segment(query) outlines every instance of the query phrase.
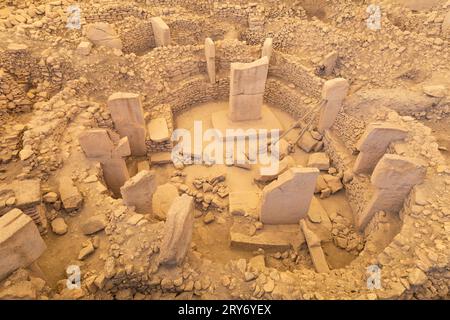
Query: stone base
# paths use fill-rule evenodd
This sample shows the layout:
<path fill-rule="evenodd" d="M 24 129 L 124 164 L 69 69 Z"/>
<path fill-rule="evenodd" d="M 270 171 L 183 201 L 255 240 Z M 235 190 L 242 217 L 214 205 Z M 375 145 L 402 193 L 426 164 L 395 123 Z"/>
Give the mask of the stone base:
<path fill-rule="evenodd" d="M 260 248 L 267 250 L 282 251 L 292 249 L 298 249 L 305 241 L 302 231 L 298 225 L 264 225 L 263 229 L 258 231 L 251 237 L 248 232 L 249 222 L 240 219 L 236 219 L 230 230 L 230 242 L 231 247 L 247 250 L 256 250 Z"/>
<path fill-rule="evenodd" d="M 257 131 L 261 129 L 273 130 L 274 129 L 280 129 L 280 136 L 284 129 L 282 124 L 271 110 L 267 107 L 263 105 L 261 112 L 261 118 L 257 120 L 235 121 L 231 121 L 228 115 L 228 110 L 220 111 L 212 114 L 212 125 L 214 129 L 217 129 L 221 132 L 225 139 L 233 139 L 237 137 L 242 137 L 246 136 L 245 131 L 249 129 L 253 129 Z M 240 133 L 236 132 L 233 134 L 226 136 L 226 129 L 235 130 L 241 129 L 245 133 Z M 267 133 L 270 135 L 270 132 Z"/>
<path fill-rule="evenodd" d="M 152 166 L 153 165 L 158 165 L 172 163 L 172 156 L 171 152 L 160 152 L 156 153 L 152 153 L 150 157 Z"/>

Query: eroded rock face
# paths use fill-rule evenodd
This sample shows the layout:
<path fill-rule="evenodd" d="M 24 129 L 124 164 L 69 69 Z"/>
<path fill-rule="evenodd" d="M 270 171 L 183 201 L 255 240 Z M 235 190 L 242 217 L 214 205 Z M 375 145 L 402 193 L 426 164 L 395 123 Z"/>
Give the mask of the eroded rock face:
<path fill-rule="evenodd" d="M 194 205 L 194 198 L 183 193 L 183 195 L 175 199 L 170 208 L 167 217 L 164 228 L 164 237 L 160 248 L 159 263 L 162 264 L 166 264 L 170 265 L 179 264 L 183 261 L 190 247 L 192 237 L 194 217 L 193 215 Z"/>
<path fill-rule="evenodd" d="M 122 49 L 122 42 L 120 38 L 114 29 L 112 25 L 102 22 L 98 22 L 96 23 L 90 24 L 86 26 L 86 35 L 88 39 L 96 45 L 110 47 L 108 48 Z"/>

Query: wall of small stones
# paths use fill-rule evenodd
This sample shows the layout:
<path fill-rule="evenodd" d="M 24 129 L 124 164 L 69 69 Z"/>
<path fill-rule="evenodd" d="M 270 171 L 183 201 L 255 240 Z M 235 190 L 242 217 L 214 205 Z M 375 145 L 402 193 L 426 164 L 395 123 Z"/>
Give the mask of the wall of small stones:
<path fill-rule="evenodd" d="M 333 130 L 333 135 L 329 132 L 325 135 L 323 140 L 326 152 L 330 158 L 334 167 L 335 167 L 340 171 L 348 174 L 352 172 L 353 165 L 356 157 L 352 156 L 351 151 L 337 134 L 337 130 Z M 352 209 L 354 218 L 361 214 L 369 200 L 373 192 L 369 177 L 361 176 L 355 176 L 349 181 L 343 180 L 346 192 L 347 199 Z"/>
<path fill-rule="evenodd" d="M 1 125 L 7 134 L 0 135 L 0 163 L 9 163 L 13 158 L 17 156 L 22 146 L 22 139 L 23 133 L 26 127 L 23 125 L 17 125 L 11 126 L 7 124 Z"/>
<path fill-rule="evenodd" d="M 17 83 L 12 76 L 0 69 L 0 116 L 3 114 L 13 112 L 27 112 L 31 110 L 31 103 L 30 99 L 26 96 L 26 90 L 25 86 Z"/>
<path fill-rule="evenodd" d="M 260 58 L 260 52 L 261 48 L 257 46 L 248 46 L 243 42 L 233 39 L 229 39 L 225 40 L 216 42 L 216 67 L 219 72 L 229 73 L 230 69 L 230 63 L 237 62 L 248 63 Z"/>
<path fill-rule="evenodd" d="M 123 47 L 122 50 L 125 53 L 142 53 L 151 49 L 155 47 L 155 40 L 151 22 L 149 21 L 143 21 L 140 19 L 133 17 L 129 17 L 116 24 L 117 30 L 122 42 Z"/>
<path fill-rule="evenodd" d="M 0 50 L 0 67 L 10 74 L 14 76 L 14 78 L 18 83 L 25 84 L 29 83 L 36 78 L 40 78 L 39 73 L 38 58 L 33 56 L 30 50 L 26 45 L 18 44 L 8 46 L 5 50 Z"/>
<path fill-rule="evenodd" d="M 23 165 L 22 176 L 17 178 L 23 178 L 29 175 L 32 177 L 38 176 L 45 179 L 51 172 L 60 168 L 63 163 L 63 157 L 59 149 L 60 142 L 68 125 L 82 110 L 91 106 L 91 102 L 80 101 L 73 103 L 65 102 L 73 98 L 83 87 L 88 82 L 84 79 L 70 80 L 63 90 L 62 90 L 47 101 L 39 102 L 35 104 L 35 110 L 41 115 L 38 117 L 34 117 L 27 125 L 26 129 L 23 134 L 23 148 L 19 154 Z M 32 171 L 37 168 L 39 172 Z"/>
<path fill-rule="evenodd" d="M 206 76 L 197 76 L 189 80 L 181 81 L 178 85 L 178 87 L 173 89 L 168 93 L 155 97 L 153 97 L 148 101 L 148 105 L 151 106 L 167 103 L 171 105 L 174 116 L 176 116 L 194 106 L 214 100 L 226 99 L 228 97 L 229 87 L 229 79 L 220 79 L 217 84 L 210 84 L 206 82 Z"/>
<path fill-rule="evenodd" d="M 291 88 L 278 79 L 268 78 L 266 85 L 266 89 L 264 95 L 265 100 L 273 106 L 281 109 L 289 114 L 295 118 L 298 118 L 305 114 L 308 110 L 315 106 L 318 101 L 305 96 L 295 88 Z"/>
<path fill-rule="evenodd" d="M 303 92 L 307 95 L 320 99 L 323 85 L 325 81 L 322 79 L 314 75 L 314 71 L 307 68 L 294 56 L 282 53 L 278 51 L 274 50 L 273 57 L 274 64 L 270 67 L 270 74 L 282 78 L 291 82 Z"/>
<path fill-rule="evenodd" d="M 350 115 L 342 110 L 338 115 L 335 122 L 333 126 L 334 131 L 347 148 L 352 153 L 356 153 L 356 149 L 355 145 L 363 134 L 367 125 L 364 120 L 355 117 Z"/>
<path fill-rule="evenodd" d="M 174 129 L 174 121 L 173 117 L 172 108 L 169 104 L 164 104 L 155 106 L 148 111 L 145 116 L 147 123 L 152 119 L 161 118 L 165 118 L 169 132 L 169 136 L 171 136 Z M 148 152 L 170 152 L 173 147 L 173 142 L 170 140 L 158 143 L 150 140 L 146 140 L 147 148 Z"/>
<path fill-rule="evenodd" d="M 0 68 L 13 77 L 14 81 L 26 91 L 45 82 L 45 89 L 49 92 L 53 92 L 60 89 L 64 80 L 63 70 L 68 73 L 72 71 L 68 60 L 61 57 L 60 55 L 49 52 L 44 52 L 42 56 L 37 56 L 33 55 L 28 47 L 22 44 L 14 44 L 3 50 L 0 49 Z M 47 93 L 43 92 L 41 98 L 45 98 Z M 31 99 L 32 95 L 27 97 Z"/>
<path fill-rule="evenodd" d="M 106 4 L 102 3 L 90 3 L 85 5 L 81 5 L 82 15 L 82 19 L 87 23 L 99 22 L 99 21 L 112 23 L 121 20 L 125 19 L 127 17 L 133 16 L 137 18 L 147 18 L 149 15 L 148 11 L 134 4 L 130 3 L 117 2 L 117 3 Z"/>

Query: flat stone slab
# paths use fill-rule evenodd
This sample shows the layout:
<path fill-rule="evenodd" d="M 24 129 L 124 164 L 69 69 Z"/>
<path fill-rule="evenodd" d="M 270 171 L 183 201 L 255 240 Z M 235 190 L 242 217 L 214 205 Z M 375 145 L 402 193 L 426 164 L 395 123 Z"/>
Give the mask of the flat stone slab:
<path fill-rule="evenodd" d="M 157 153 L 152 153 L 150 157 L 151 159 L 151 164 L 165 164 L 172 163 L 172 156 L 170 152 L 159 152 Z"/>
<path fill-rule="evenodd" d="M 233 226 L 231 227 L 230 232 L 231 247 L 249 250 L 256 250 L 260 248 L 268 250 L 284 251 L 293 248 L 299 248 L 305 241 L 304 237 L 299 225 L 264 225 L 263 229 L 258 231 L 255 235 L 251 236 L 246 232 L 246 225 L 239 220 L 236 220 Z"/>
<path fill-rule="evenodd" d="M 217 129 L 221 132 L 225 139 L 231 139 L 237 137 L 243 137 L 247 136 L 244 132 L 250 129 L 258 130 L 263 129 L 271 130 L 276 129 L 280 130 L 280 136 L 285 128 L 284 127 L 275 115 L 267 106 L 263 106 L 261 112 L 261 118 L 257 120 L 233 121 L 229 118 L 228 114 L 228 110 L 219 111 L 212 114 L 212 124 L 214 129 Z M 243 129 L 244 133 L 235 132 L 226 136 L 226 129 L 230 129 L 235 131 L 239 129 Z"/>
<path fill-rule="evenodd" d="M 169 130 L 168 128 L 166 119 L 162 118 L 155 118 L 150 121 L 147 127 L 149 138 L 154 142 L 162 142 L 166 141 L 170 139 Z"/>

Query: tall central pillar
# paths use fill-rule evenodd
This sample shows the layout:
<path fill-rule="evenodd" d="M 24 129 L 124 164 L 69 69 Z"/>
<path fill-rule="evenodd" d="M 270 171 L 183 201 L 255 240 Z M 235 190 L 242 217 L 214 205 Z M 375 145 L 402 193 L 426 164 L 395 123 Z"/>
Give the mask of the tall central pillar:
<path fill-rule="evenodd" d="M 262 115 L 261 113 L 263 102 L 264 91 L 268 73 L 269 65 L 269 61 L 267 55 L 251 63 L 231 63 L 230 86 L 229 117 L 231 121 L 237 121 L 256 120 L 261 119 Z"/>

